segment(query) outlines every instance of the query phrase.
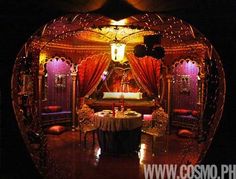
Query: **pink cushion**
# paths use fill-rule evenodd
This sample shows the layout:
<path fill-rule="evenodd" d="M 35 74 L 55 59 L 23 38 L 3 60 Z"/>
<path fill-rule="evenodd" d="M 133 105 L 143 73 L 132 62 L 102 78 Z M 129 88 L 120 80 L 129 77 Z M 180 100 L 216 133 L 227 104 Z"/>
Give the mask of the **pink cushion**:
<path fill-rule="evenodd" d="M 146 120 L 152 120 L 152 114 L 143 114 L 143 119 Z"/>
<path fill-rule="evenodd" d="M 178 136 L 182 137 L 193 138 L 194 137 L 194 133 L 191 131 L 187 129 L 180 129 L 178 132 Z"/>
<path fill-rule="evenodd" d="M 192 111 L 187 109 L 175 109 L 172 111 L 176 114 L 181 115 L 188 115 L 192 114 Z"/>
<path fill-rule="evenodd" d="M 48 128 L 46 132 L 47 134 L 51 134 L 58 135 L 64 132 L 65 131 L 65 127 L 64 126 L 56 125 L 54 126 L 52 126 Z"/>
<path fill-rule="evenodd" d="M 47 113 L 54 112 L 58 112 L 62 111 L 62 107 L 61 106 L 51 105 L 52 106 L 47 106 L 43 107 L 42 111 Z"/>
<path fill-rule="evenodd" d="M 200 113 L 199 111 L 193 110 L 192 112 L 192 116 L 197 117 L 199 117 Z"/>

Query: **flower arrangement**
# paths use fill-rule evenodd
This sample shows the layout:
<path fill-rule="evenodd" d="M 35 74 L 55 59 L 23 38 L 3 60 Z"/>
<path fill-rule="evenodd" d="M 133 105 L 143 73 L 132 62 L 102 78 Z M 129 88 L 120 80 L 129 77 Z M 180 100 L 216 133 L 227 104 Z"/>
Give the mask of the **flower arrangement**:
<path fill-rule="evenodd" d="M 81 109 L 77 110 L 78 119 L 81 120 L 85 119 L 89 119 L 89 120 L 93 119 L 94 114 L 94 110 L 89 107 L 88 105 L 84 104 Z"/>
<path fill-rule="evenodd" d="M 153 111 L 152 115 L 152 119 L 157 120 L 160 122 L 166 122 L 167 118 L 168 120 L 168 115 L 164 110 L 162 107 L 159 108 Z"/>

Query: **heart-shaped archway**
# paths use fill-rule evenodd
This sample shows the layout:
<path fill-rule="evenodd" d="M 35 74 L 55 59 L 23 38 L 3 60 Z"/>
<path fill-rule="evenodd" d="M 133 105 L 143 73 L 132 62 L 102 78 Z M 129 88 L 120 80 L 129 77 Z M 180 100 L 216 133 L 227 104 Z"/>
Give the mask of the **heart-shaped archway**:
<path fill-rule="evenodd" d="M 72 166 L 80 166 L 79 161 L 70 160 L 76 156 L 84 156 L 89 158 L 89 151 L 94 153 L 92 158 L 95 162 L 92 166 L 100 164 L 104 166 L 103 161 L 99 161 L 96 156 L 99 152 L 99 146 L 94 150 L 84 151 L 83 146 L 79 145 L 76 136 L 77 119 L 76 110 L 80 106 L 79 102 L 86 103 L 96 110 L 106 107 L 105 102 L 94 103 L 90 100 L 80 99 L 77 85 L 82 84 L 83 79 L 78 82 L 81 76 L 77 69 L 83 69 L 83 75 L 91 76 L 93 69 L 101 69 L 96 74 L 101 76 L 108 69 L 114 66 L 125 69 L 129 66 L 129 59 L 134 59 L 135 65 L 141 68 L 143 64 L 137 62 L 144 59 L 136 58 L 133 52 L 134 47 L 139 44 L 144 44 L 144 36 L 153 35 L 161 35 L 161 45 L 165 50 L 165 55 L 160 62 L 160 76 L 153 75 L 163 82 L 158 85 L 156 96 L 148 85 L 143 84 L 139 77 L 137 68 L 131 65 L 134 77 L 134 86 L 139 86 L 144 96 L 141 107 L 137 105 L 138 101 L 133 102 L 126 101 L 126 105 L 142 114 L 144 120 L 149 117 L 154 107 L 161 106 L 168 115 L 168 125 L 166 134 L 168 145 L 168 150 L 162 153 L 157 157 L 153 157 L 151 147 L 145 138 L 141 142 L 141 148 L 138 159 L 140 165 L 153 162 L 182 164 L 188 162 L 195 164 L 201 161 L 209 147 L 222 114 L 224 104 L 225 88 L 225 80 L 224 73 L 220 58 L 214 48 L 204 36 L 192 26 L 175 17 L 163 16 L 153 13 L 149 13 L 134 16 L 118 21 L 113 20 L 106 17 L 94 14 L 81 14 L 65 16 L 51 21 L 36 32 L 25 44 L 16 59 L 12 77 L 12 99 L 18 124 L 25 143 L 35 163 L 42 175 L 49 178 L 53 175 L 69 177 L 68 172 L 75 176 L 79 173 Z M 121 63 L 110 61 L 110 44 L 115 40 L 126 44 L 126 59 Z M 65 111 L 62 106 L 54 105 L 55 101 L 48 101 L 47 95 L 59 95 L 66 91 L 66 84 L 71 84 L 72 90 L 66 98 L 71 99 Z M 193 81 L 192 75 L 195 75 L 195 96 L 190 100 L 196 99 L 194 108 L 181 104 L 175 106 L 173 102 L 176 95 L 188 97 L 193 93 L 191 85 Z M 95 79 L 88 78 L 95 81 L 90 83 L 90 88 L 83 97 L 89 97 L 96 100 L 100 98 L 96 87 L 102 87 L 104 81 L 99 78 Z M 52 93 L 48 91 L 48 73 L 50 61 L 59 62 L 64 65 L 50 69 L 55 77 Z M 179 91 L 173 93 L 174 85 L 179 85 Z M 149 73 L 154 70 L 143 70 L 141 75 Z M 58 69 L 70 69 L 67 74 Z M 47 133 L 51 130 L 58 135 L 54 136 Z M 67 152 L 68 156 L 63 156 L 60 151 Z M 65 149 L 66 144 L 71 145 L 69 149 Z M 178 68 L 189 69 L 179 71 Z M 67 132 L 61 133 L 67 128 Z M 62 167 L 63 162 L 67 165 Z M 147 77 L 143 75 L 142 80 Z M 95 62 L 98 58 L 100 62 Z M 108 103 L 109 108 L 112 103 Z M 45 108 L 50 111 L 45 112 Z"/>

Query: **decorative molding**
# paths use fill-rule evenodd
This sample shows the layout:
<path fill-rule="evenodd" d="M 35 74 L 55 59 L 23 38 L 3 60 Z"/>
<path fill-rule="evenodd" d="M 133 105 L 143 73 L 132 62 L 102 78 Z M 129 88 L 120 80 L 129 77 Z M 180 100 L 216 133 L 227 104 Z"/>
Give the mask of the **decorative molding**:
<path fill-rule="evenodd" d="M 178 65 L 183 63 L 185 60 L 188 64 L 188 62 L 193 62 L 191 63 L 195 64 L 199 69 L 201 66 L 198 62 L 187 57 L 188 58 L 179 58 L 179 60 L 174 61 L 174 62 L 171 66 L 170 71 L 174 72 L 173 71 L 173 69 L 178 66 Z"/>
<path fill-rule="evenodd" d="M 43 59 L 39 65 L 41 70 L 45 71 L 45 67 L 47 63 L 51 61 L 55 60 L 59 61 L 57 60 L 61 60 L 66 63 L 70 66 L 72 66 L 72 64 L 71 60 L 65 57 L 53 56 L 55 57 L 49 58 L 46 57 L 44 60 Z"/>

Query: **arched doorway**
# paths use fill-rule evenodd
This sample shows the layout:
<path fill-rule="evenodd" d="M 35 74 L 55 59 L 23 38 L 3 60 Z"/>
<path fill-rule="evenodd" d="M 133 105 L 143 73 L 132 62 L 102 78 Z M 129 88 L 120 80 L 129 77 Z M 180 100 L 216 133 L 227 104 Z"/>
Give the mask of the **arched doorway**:
<path fill-rule="evenodd" d="M 53 58 L 49 60 L 46 62 L 45 67 L 46 74 L 45 72 L 44 78 L 43 93 L 43 106 L 61 106 L 63 112 L 64 111 L 71 111 L 71 85 L 72 87 L 71 80 L 71 75 L 70 67 L 71 69 L 69 62 L 64 60 L 63 58 Z"/>

